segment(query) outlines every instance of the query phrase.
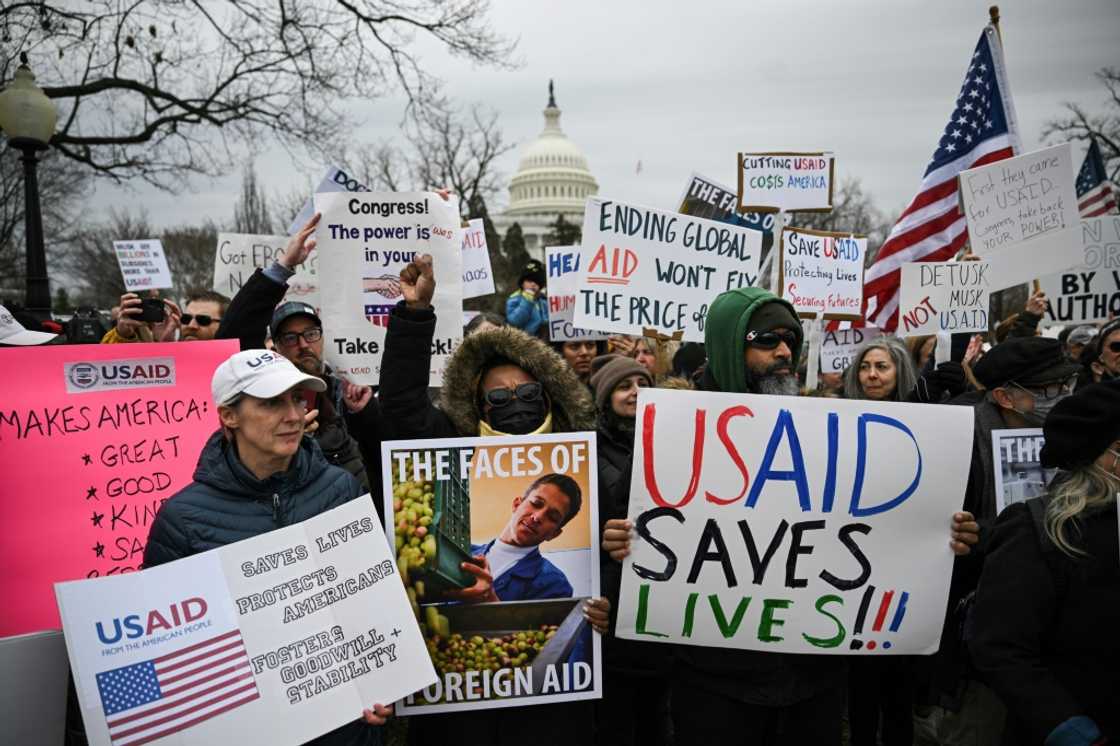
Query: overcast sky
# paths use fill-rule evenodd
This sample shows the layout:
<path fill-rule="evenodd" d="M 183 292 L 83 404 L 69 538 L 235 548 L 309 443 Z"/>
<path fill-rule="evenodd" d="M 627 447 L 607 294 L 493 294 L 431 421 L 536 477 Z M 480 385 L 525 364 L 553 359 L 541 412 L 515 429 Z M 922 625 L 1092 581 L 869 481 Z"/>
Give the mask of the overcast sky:
<path fill-rule="evenodd" d="M 555 79 L 564 132 L 584 150 L 603 196 L 673 209 L 692 171 L 733 186 L 738 150 L 833 150 L 839 174 L 858 176 L 883 210 L 899 211 L 913 195 L 949 115 L 970 55 L 988 18 L 988 2 L 923 2 L 834 0 L 694 2 L 659 0 L 567 0 L 563 2 L 494 1 L 491 18 L 494 29 L 519 40 L 517 55 L 523 64 L 513 72 L 473 68 L 427 44 L 422 49 L 427 69 L 445 80 L 447 93 L 462 105 L 481 102 L 497 110 L 506 139 L 524 146 L 541 132 L 548 79 Z M 1092 75 L 1103 66 L 1120 66 L 1120 1 L 1004 0 L 1001 21 L 1009 80 L 1025 148 L 1038 148 L 1044 121 L 1060 114 L 1063 101 L 1078 101 L 1099 112 L 1105 91 Z M 188 193 L 172 196 L 141 185 L 134 190 L 100 186 L 89 206 L 95 213 L 116 206 L 145 209 L 156 226 L 231 219 L 241 175 L 237 169 L 225 179 L 196 181 Z M 259 155 L 256 164 L 269 192 L 282 192 L 319 178 L 326 165 L 294 167 L 284 150 L 274 149 Z M 354 133 L 354 140 L 374 142 L 396 137 L 403 104 L 398 98 L 351 104 L 363 124 Z M 517 149 L 498 164 L 506 180 L 517 170 Z"/>

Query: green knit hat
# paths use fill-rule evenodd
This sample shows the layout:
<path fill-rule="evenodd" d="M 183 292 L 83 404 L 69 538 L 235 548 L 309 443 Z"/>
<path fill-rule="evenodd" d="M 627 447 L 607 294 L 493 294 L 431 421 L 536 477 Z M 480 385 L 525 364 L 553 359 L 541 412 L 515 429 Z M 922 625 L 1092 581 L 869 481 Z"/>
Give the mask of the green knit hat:
<path fill-rule="evenodd" d="M 716 297 L 709 309 L 705 326 L 705 347 L 708 358 L 708 368 L 722 392 L 743 393 L 748 392 L 745 360 L 746 336 L 750 330 L 761 332 L 784 328 L 795 333 L 797 341 L 791 352 L 793 369 L 797 368 L 803 340 L 803 331 L 793 305 L 764 289 L 755 287 L 746 287 L 727 291 Z"/>

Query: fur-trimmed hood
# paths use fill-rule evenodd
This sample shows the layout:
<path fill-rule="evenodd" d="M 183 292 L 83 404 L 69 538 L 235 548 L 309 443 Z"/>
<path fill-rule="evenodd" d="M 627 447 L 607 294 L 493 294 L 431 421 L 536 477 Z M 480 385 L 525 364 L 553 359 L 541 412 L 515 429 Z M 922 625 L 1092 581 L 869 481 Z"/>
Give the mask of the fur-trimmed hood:
<path fill-rule="evenodd" d="M 487 362 L 496 357 L 503 357 L 518 365 L 541 382 L 552 406 L 553 432 L 592 431 L 596 429 L 595 409 L 589 389 L 582 383 L 563 359 L 545 343 L 513 327 L 502 327 L 472 334 L 463 340 L 446 365 L 441 392 L 440 407 L 462 436 L 478 436 L 481 415 L 477 402 L 478 379 Z"/>

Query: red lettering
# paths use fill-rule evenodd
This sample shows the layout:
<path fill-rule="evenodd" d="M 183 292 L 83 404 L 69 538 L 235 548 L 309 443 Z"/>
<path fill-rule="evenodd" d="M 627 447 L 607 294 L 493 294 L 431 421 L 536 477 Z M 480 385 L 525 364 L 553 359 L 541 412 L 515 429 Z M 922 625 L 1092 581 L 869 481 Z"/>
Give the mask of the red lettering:
<path fill-rule="evenodd" d="M 740 492 L 734 497 L 722 499 L 705 490 L 705 496 L 708 501 L 720 505 L 725 505 L 737 502 L 743 498 L 746 493 L 750 483 L 749 471 L 736 447 L 730 437 L 727 430 L 729 421 L 734 417 L 746 415 L 752 417 L 753 413 L 747 406 L 740 405 L 725 410 L 717 420 L 717 433 L 720 440 L 743 477 L 743 486 Z"/>
<path fill-rule="evenodd" d="M 154 629 L 161 628 L 169 630 L 173 628 L 172 627 L 157 610 L 153 610 L 149 612 L 146 634 L 151 635 Z"/>
<path fill-rule="evenodd" d="M 702 465 L 705 431 L 706 409 L 696 409 L 691 479 L 685 494 L 677 504 L 669 503 L 663 497 L 656 483 L 653 460 L 654 448 L 653 440 L 656 406 L 651 404 L 644 408 L 642 430 L 644 478 L 647 490 L 656 504 L 662 507 L 678 508 L 688 504 L 697 492 Z"/>
<path fill-rule="evenodd" d="M 607 273 L 606 252 L 605 244 L 602 244 L 595 254 L 588 268 L 588 274 L 595 273 L 597 265 L 602 265 L 600 272 Z"/>

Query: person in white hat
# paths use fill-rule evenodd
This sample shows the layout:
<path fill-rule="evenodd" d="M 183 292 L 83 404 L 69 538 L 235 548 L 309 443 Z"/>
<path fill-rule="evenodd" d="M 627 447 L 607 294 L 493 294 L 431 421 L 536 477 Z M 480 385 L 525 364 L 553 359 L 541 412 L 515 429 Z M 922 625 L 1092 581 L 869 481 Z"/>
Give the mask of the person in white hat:
<path fill-rule="evenodd" d="M 152 524 L 144 554 L 145 569 L 307 520 L 365 494 L 360 484 L 349 472 L 328 463 L 316 441 L 305 436 L 305 389 L 321 393 L 327 387 L 322 379 L 299 371 L 290 361 L 274 351 L 255 349 L 236 353 L 216 368 L 212 381 L 212 393 L 221 425 L 204 446 L 191 482 L 164 503 Z M 315 744 L 359 744 L 370 746 L 380 743 L 380 734 L 365 725 L 382 725 L 393 709 L 376 704 L 360 713 L 363 718 L 316 739 Z"/>
<path fill-rule="evenodd" d="M 4 307 L 0 305 L 0 346 L 29 346 L 46 344 L 58 336 L 52 333 L 28 330 Z"/>

